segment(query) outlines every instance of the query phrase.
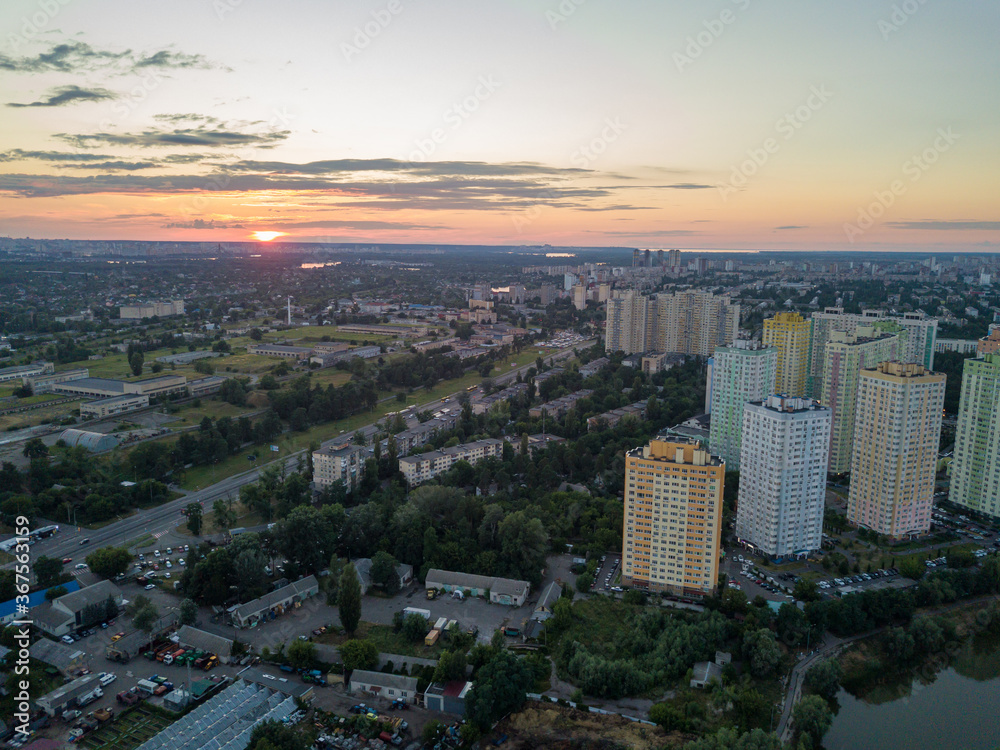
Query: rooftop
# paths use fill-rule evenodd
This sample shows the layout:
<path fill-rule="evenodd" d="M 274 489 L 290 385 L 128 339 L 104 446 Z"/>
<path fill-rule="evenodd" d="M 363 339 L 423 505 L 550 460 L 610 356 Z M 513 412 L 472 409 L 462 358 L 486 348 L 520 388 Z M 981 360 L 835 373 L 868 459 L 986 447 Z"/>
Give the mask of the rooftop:
<path fill-rule="evenodd" d="M 413 677 L 356 669 L 351 673 L 351 683 L 358 682 L 368 684 L 377 685 L 384 688 L 389 688 L 408 691 L 415 693 L 417 689 L 417 679 Z"/>

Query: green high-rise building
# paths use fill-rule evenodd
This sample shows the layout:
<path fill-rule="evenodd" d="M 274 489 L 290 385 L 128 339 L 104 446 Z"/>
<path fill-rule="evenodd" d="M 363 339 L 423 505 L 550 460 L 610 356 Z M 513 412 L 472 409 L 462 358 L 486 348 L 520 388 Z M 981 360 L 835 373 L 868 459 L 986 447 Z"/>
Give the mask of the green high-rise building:
<path fill-rule="evenodd" d="M 954 456 L 951 466 L 950 500 L 957 504 L 994 517 L 1000 517 L 1000 413 L 1000 353 L 988 354 L 979 359 L 966 359 L 964 366 Z"/>

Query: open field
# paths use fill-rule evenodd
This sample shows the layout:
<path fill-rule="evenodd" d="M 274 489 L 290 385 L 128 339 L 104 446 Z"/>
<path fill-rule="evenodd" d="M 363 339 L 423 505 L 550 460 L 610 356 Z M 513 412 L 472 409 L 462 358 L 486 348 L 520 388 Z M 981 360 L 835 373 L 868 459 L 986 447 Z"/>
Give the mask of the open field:
<path fill-rule="evenodd" d="M 132 750 L 147 741 L 171 724 L 170 720 L 152 711 L 142 703 L 115 716 L 114 721 L 85 736 L 77 745 L 89 748 L 113 750 Z"/>
<path fill-rule="evenodd" d="M 273 444 L 278 446 L 278 451 L 271 451 L 269 446 L 259 446 L 229 457 L 212 466 L 200 466 L 186 470 L 180 483 L 186 490 L 199 490 L 216 482 L 252 468 L 254 464 L 247 460 L 247 455 L 257 453 L 259 463 L 286 457 L 308 447 L 312 444 L 318 444 L 342 434 L 348 436 L 358 429 L 381 419 L 385 414 L 399 410 L 401 404 L 392 398 L 380 403 L 371 411 L 363 412 L 342 420 L 313 426 L 302 432 L 283 433 Z M 407 396 L 406 404 L 422 405 L 479 384 L 483 379 L 477 372 L 470 372 L 460 378 L 442 382 L 429 391 L 421 390 Z M 498 364 L 491 375 L 495 376 L 513 369 L 511 363 L 518 367 L 532 363 L 538 355 L 538 347 L 533 347 Z M 555 350 L 545 350 L 546 355 Z M 380 394 L 383 398 L 391 393 Z"/>
<path fill-rule="evenodd" d="M 367 639 L 373 642 L 381 653 L 396 654 L 403 656 L 423 658 L 437 658 L 445 648 L 446 641 L 439 640 L 434 646 L 426 647 L 422 641 L 418 642 L 409 641 L 402 633 L 394 633 L 392 626 L 361 622 L 353 637 L 357 639 Z M 313 636 L 313 640 L 319 643 L 336 646 L 351 638 L 347 635 L 335 632 L 329 632 L 319 636 Z"/>
<path fill-rule="evenodd" d="M 34 426 L 49 422 L 57 421 L 69 415 L 72 410 L 79 408 L 80 401 L 73 401 L 49 407 L 43 407 L 24 412 L 0 415 L 0 432 L 7 431 L 14 427 L 21 427 Z"/>
<path fill-rule="evenodd" d="M 251 416 L 257 414 L 260 410 L 249 407 L 239 407 L 220 400 L 202 398 L 200 406 L 186 405 L 177 415 L 177 420 L 167 425 L 174 430 L 199 425 L 202 419 L 207 416 L 214 420 L 224 417 L 229 417 L 235 419 L 241 416 Z"/>

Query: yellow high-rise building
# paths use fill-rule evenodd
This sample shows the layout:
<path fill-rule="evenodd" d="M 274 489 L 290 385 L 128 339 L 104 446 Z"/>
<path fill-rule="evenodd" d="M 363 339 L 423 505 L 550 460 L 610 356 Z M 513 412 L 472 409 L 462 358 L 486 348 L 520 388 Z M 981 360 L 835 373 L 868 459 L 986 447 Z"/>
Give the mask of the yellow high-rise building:
<path fill-rule="evenodd" d="M 796 398 L 806 396 L 810 333 L 811 323 L 797 312 L 779 312 L 774 317 L 764 321 L 762 341 L 764 345 L 776 348 L 778 352 L 776 384 L 776 393 Z"/>
<path fill-rule="evenodd" d="M 679 595 L 710 595 L 717 586 L 721 538 L 721 526 L 725 462 L 702 449 L 697 440 L 680 438 L 664 439 L 655 438 L 647 445 L 626 453 L 626 468 L 623 541 L 622 580 L 624 585 Z"/>

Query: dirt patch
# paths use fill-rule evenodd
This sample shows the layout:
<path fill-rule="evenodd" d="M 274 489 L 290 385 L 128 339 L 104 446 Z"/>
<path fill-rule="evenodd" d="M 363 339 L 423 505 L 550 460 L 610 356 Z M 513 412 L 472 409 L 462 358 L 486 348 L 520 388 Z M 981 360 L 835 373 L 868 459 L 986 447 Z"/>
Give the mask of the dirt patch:
<path fill-rule="evenodd" d="M 632 748 L 639 750 L 653 750 L 667 746 L 678 746 L 689 737 L 683 737 L 679 734 L 668 734 L 658 727 L 631 721 L 616 715 L 593 714 L 566 707 L 529 703 L 525 709 L 506 720 L 495 730 L 493 734 L 509 734 L 511 748 L 526 750 L 544 747 L 558 750 Z"/>

